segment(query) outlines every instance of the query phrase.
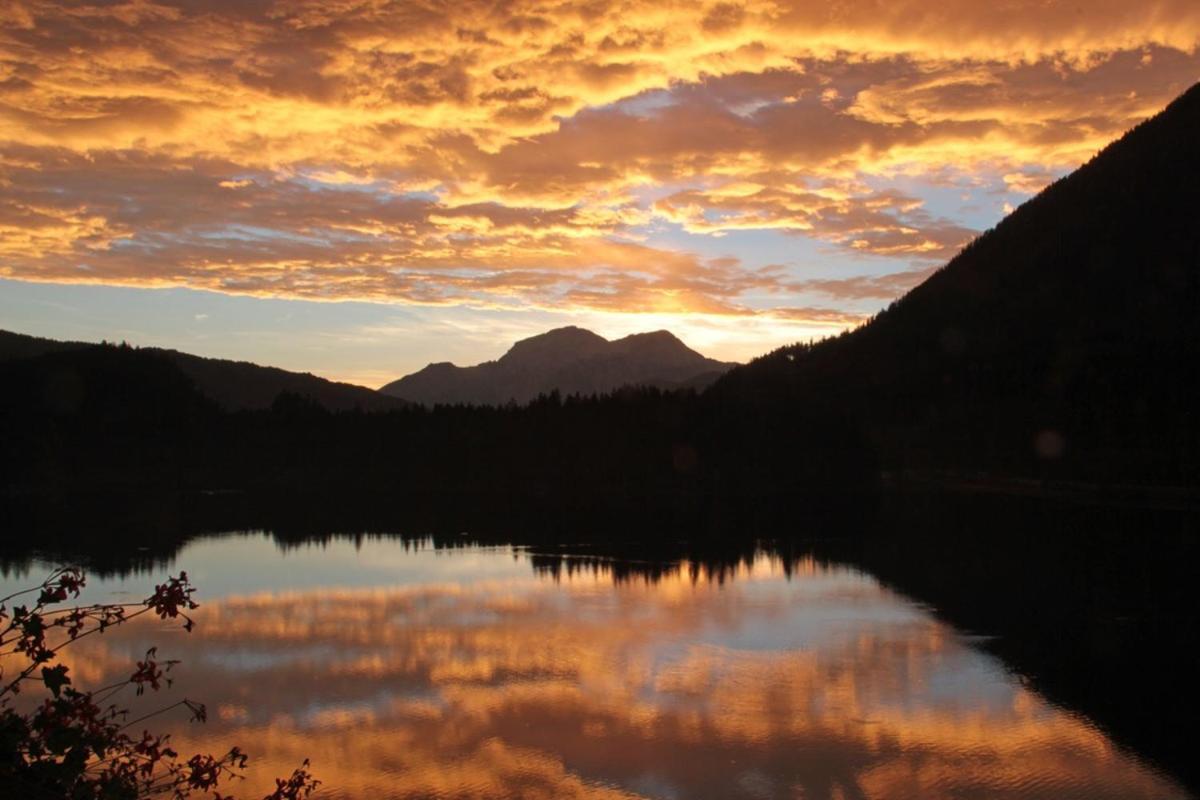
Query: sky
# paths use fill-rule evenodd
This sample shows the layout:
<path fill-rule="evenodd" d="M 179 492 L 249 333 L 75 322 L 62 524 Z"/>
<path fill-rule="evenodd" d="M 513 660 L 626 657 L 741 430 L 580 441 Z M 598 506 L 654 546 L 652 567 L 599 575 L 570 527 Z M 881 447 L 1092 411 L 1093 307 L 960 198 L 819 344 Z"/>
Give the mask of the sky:
<path fill-rule="evenodd" d="M 708 356 L 736 361 L 859 324 L 948 260 L 962 245 L 1200 79 L 1200 4 L 1193 0 L 1005 0 L 957 0 L 585 1 L 190 0 L 98 3 L 9 0 L 0 6 L 0 328 L 57 338 L 122 340 L 262 363 L 375 386 L 438 360 L 468 365 L 500 356 L 514 340 L 563 325 L 582 325 L 610 338 L 665 327 Z"/>

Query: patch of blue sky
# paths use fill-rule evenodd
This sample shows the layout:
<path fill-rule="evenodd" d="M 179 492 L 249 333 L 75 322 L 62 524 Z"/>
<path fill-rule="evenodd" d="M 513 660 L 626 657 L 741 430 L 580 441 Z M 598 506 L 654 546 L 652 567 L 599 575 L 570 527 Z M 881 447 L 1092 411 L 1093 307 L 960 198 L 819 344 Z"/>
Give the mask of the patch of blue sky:
<path fill-rule="evenodd" d="M 328 302 L 243 296 L 183 288 L 136 288 L 98 285 L 38 283 L 0 279 L 0 328 L 47 338 L 96 342 L 104 340 L 177 349 L 203 356 L 244 360 L 376 387 L 424 366 L 432 360 L 471 364 L 498 357 L 517 339 L 576 321 L 569 315 L 531 309 L 506 310 L 463 307 L 436 307 L 351 301 Z"/>
<path fill-rule="evenodd" d="M 966 175 L 943 174 L 933 177 L 926 174 L 913 175 L 897 174 L 877 175 L 861 174 L 857 177 L 874 192 L 896 192 L 922 200 L 926 213 L 959 221 L 964 217 L 964 207 L 978 204 L 980 195 L 986 195 L 992 183 L 993 177 L 978 174 Z"/>
<path fill-rule="evenodd" d="M 299 234 L 293 231 L 288 231 L 259 226 L 235 224 L 217 228 L 192 232 L 191 236 L 207 240 L 270 241 L 280 241 L 301 242 L 311 244 L 327 244 L 327 239 Z"/>
<path fill-rule="evenodd" d="M 362 182 L 352 181 L 329 180 L 323 179 L 319 174 L 300 174 L 291 178 L 291 182 L 310 190 L 317 191 L 356 192 L 374 195 L 392 194 L 391 183 L 383 180 L 374 180 Z"/>
<path fill-rule="evenodd" d="M 801 231 L 789 232 L 776 229 L 730 230 L 719 236 L 688 232 L 679 224 L 662 221 L 644 230 L 645 244 L 657 248 L 690 252 L 707 259 L 735 256 L 747 270 L 775 266 L 782 267 L 789 276 L 799 280 L 886 274 L 908 268 L 907 260 L 869 255 L 820 240 Z"/>
<path fill-rule="evenodd" d="M 750 118 L 763 109 L 781 104 L 779 100 L 775 98 L 757 98 L 739 103 L 731 104 L 726 108 L 730 112 L 744 118 Z"/>
<path fill-rule="evenodd" d="M 273 179 L 271 173 L 255 171 L 253 172 L 237 172 L 222 179 L 221 183 L 246 185 L 251 184 L 262 185 L 269 184 Z"/>
<path fill-rule="evenodd" d="M 933 180 L 926 176 L 910 175 L 862 176 L 863 182 L 876 191 L 897 191 L 921 200 L 924 211 L 932 217 L 948 219 L 964 227 L 980 231 L 993 227 L 1005 216 L 1004 203 L 1019 204 L 1026 196 L 1008 191 L 1000 173 L 979 172 L 968 175 L 944 174 Z"/>
<path fill-rule="evenodd" d="M 394 192 L 389 189 L 385 188 L 377 191 L 377 197 L 382 201 L 408 200 L 431 203 L 435 203 L 440 202 L 442 198 L 437 192 L 428 190 L 411 190 L 400 192 Z"/>
<path fill-rule="evenodd" d="M 720 234 L 688 232 L 682 225 L 656 217 L 650 224 L 635 227 L 632 231 L 646 245 L 663 249 L 690 252 L 704 258 L 736 257 L 746 268 L 755 269 L 771 265 L 781 266 L 791 275 L 799 279 L 818 279 L 887 274 L 911 268 L 908 259 L 869 254 L 820 239 L 804 231 L 773 228 L 723 230 Z M 698 179 L 636 188 L 633 195 L 639 206 L 650 207 L 656 201 L 686 190 L 704 188 L 714 181 Z M 876 189 L 897 188 L 894 181 L 880 180 Z M 716 215 L 705 212 L 705 219 L 717 221 Z"/>
<path fill-rule="evenodd" d="M 118 238 L 112 241 L 108 245 L 109 249 L 120 251 L 128 250 L 151 249 L 162 247 L 165 243 L 160 239 L 154 239 L 143 236 L 131 236 L 133 237 Z"/>
<path fill-rule="evenodd" d="M 371 195 L 381 202 L 389 202 L 397 200 L 417 200 L 425 202 L 437 202 L 441 196 L 433 189 L 402 189 L 405 178 L 403 174 L 377 178 L 357 177 L 334 168 L 329 170 L 313 169 L 290 176 L 289 181 L 312 191 L 327 192 L 353 192 Z"/>
<path fill-rule="evenodd" d="M 611 110 L 636 116 L 645 117 L 652 117 L 655 113 L 676 103 L 676 99 L 671 89 L 652 89 L 627 98 L 623 98 L 613 103 L 591 107 L 592 110 L 601 111 Z"/>
<path fill-rule="evenodd" d="M 284 366 L 299 359 L 293 343 L 315 346 L 314 331 L 356 323 L 370 318 L 371 304 L 336 304 L 247 297 L 181 288 L 134 288 L 110 286 L 45 284 L 0 280 L 0 318 L 4 327 L 33 335 L 89 341 L 126 340 L 134 344 L 171 347 L 212 357 L 241 358 Z"/>
<path fill-rule="evenodd" d="M 667 197 L 677 192 L 691 188 L 701 188 L 706 184 L 703 180 L 698 179 L 690 181 L 655 182 L 627 186 L 628 193 L 639 206 L 647 207 L 656 201 Z"/>

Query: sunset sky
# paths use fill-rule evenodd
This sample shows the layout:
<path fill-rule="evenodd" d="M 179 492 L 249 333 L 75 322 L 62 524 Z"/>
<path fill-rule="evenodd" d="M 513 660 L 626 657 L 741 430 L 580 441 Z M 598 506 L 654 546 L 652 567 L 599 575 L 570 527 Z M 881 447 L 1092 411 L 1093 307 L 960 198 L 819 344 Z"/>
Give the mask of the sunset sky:
<path fill-rule="evenodd" d="M 523 2 L 328 0 L 94 3 L 9 1 L 0 5 L 0 327 L 57 338 L 119 339 L 271 364 L 376 386 L 435 360 L 468 364 L 499 356 L 514 339 L 573 323 L 609 337 L 666 327 L 709 356 L 741 361 L 788 342 L 836 332 L 877 311 L 1013 208 L 1200 79 L 1200 4 L 1194 0 L 944 0 Z"/>

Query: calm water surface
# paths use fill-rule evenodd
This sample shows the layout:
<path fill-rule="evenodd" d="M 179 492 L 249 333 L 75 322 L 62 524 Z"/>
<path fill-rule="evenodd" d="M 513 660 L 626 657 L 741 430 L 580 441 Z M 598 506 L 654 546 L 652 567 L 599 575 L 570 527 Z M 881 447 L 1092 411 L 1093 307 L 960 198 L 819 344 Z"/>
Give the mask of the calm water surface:
<path fill-rule="evenodd" d="M 856 569 L 809 560 L 787 565 L 764 554 L 720 576 L 686 562 L 653 578 L 617 579 L 604 565 L 553 572 L 535 568 L 529 553 L 509 548 L 428 549 L 390 539 L 344 540 L 283 550 L 265 534 L 204 538 L 185 547 L 169 570 L 188 569 L 203 603 L 192 635 L 157 623 L 119 628 L 66 651 L 76 684 L 101 686 L 128 674 L 133 659 L 156 643 L 162 656 L 183 660 L 165 700 L 186 696 L 208 703 L 208 724 L 164 720 L 181 752 L 222 752 L 236 743 L 253 754 L 248 782 L 234 787 L 238 796 L 261 796 L 270 780 L 310 757 L 326 798 L 801 798 L 808 800 L 876 798 L 1183 798 L 1183 790 L 1110 742 L 1083 718 L 1048 704 L 967 637 L 939 622 L 931 612 Z M 165 570 L 122 579 L 90 579 L 90 600 L 143 598 Z M 35 572 L 0 579 L 0 589 L 41 579 Z"/>

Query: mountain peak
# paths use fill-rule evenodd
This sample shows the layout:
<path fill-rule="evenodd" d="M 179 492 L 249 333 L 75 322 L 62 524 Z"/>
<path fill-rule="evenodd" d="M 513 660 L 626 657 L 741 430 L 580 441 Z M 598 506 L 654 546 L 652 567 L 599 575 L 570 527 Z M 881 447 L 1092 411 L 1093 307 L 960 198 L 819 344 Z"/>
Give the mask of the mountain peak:
<path fill-rule="evenodd" d="M 574 337 L 603 338 L 588 329 L 573 325 L 569 325 L 551 329 L 543 333 L 528 337 L 526 339 L 539 339 L 561 337 Z"/>
<path fill-rule="evenodd" d="M 683 344 L 681 340 L 671 332 L 665 329 L 661 329 L 656 331 L 637 333 L 628 335 L 617 341 L 633 340 L 644 341 L 654 341 L 658 340 L 676 342 Z"/>
<path fill-rule="evenodd" d="M 512 400 L 525 403 L 539 394 L 557 390 L 564 394 L 588 394 L 609 392 L 626 385 L 656 386 L 661 388 L 702 387 L 732 365 L 709 359 L 689 348 L 673 334 L 665 330 L 634 334 L 611 342 L 587 329 L 568 325 L 517 341 L 500 359 L 473 367 L 432 366 L 382 387 L 382 392 L 429 404 L 444 403 L 502 404 Z"/>
<path fill-rule="evenodd" d="M 686 345 L 675 335 L 667 330 L 657 330 L 657 331 L 637 333 L 628 335 L 620 339 L 614 340 L 614 344 L 623 342 L 643 344 L 651 343 L 666 344 L 672 344 L 686 348 Z"/>
<path fill-rule="evenodd" d="M 566 326 L 518 341 L 499 359 L 499 363 L 536 368 L 555 367 L 601 353 L 609 344 L 606 339 L 588 330 L 574 326 Z"/>
<path fill-rule="evenodd" d="M 604 338 L 589 330 L 576 326 L 564 326 L 519 340 L 513 345 L 513 349 L 536 343 L 554 343 L 569 344 L 607 342 Z"/>

